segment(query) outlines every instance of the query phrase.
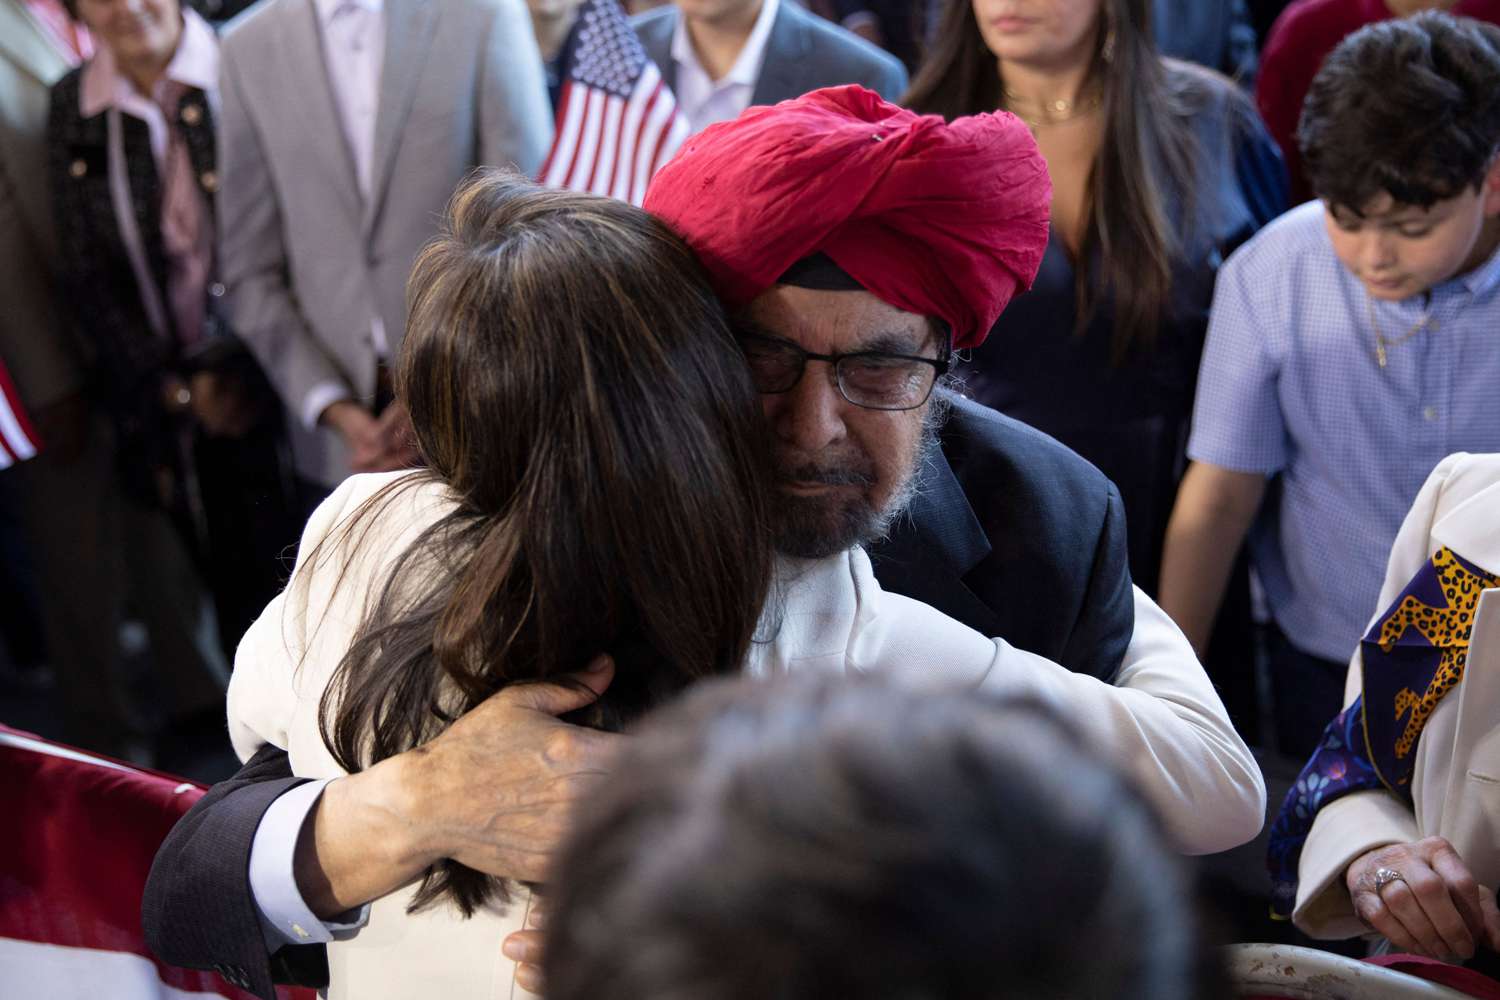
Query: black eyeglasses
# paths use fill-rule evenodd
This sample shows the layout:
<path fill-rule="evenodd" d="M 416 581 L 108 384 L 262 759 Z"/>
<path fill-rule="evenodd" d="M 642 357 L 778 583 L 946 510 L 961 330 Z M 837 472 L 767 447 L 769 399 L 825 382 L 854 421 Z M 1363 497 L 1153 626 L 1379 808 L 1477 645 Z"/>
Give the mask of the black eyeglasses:
<path fill-rule="evenodd" d="M 808 352 L 787 341 L 750 334 L 740 334 L 739 341 L 748 362 L 754 386 L 763 394 L 787 393 L 799 383 L 808 361 L 821 361 L 833 366 L 837 386 L 842 397 L 851 404 L 865 408 L 894 411 L 915 409 L 927 401 L 938 378 L 949 370 L 950 364 L 946 357 L 939 359 L 874 351 L 830 355 Z"/>

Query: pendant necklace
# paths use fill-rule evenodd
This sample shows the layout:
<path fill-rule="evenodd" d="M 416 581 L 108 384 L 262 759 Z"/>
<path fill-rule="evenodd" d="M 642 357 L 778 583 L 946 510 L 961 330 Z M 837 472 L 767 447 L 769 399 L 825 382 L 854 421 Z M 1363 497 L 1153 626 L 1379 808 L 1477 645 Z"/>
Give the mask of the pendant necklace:
<path fill-rule="evenodd" d="M 1432 320 L 1431 297 L 1429 292 L 1426 297 L 1427 308 L 1421 318 L 1404 333 L 1399 336 L 1391 338 L 1386 337 L 1378 321 L 1373 299 L 1367 295 L 1368 318 L 1375 337 L 1375 353 L 1378 366 L 1383 370 L 1387 367 L 1388 351 L 1405 343 L 1430 326 Z"/>

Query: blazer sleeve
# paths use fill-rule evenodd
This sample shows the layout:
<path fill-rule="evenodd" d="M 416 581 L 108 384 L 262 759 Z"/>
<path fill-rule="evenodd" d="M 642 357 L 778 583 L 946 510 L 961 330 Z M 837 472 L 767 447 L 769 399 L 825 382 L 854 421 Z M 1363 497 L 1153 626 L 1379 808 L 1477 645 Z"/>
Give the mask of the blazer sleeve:
<path fill-rule="evenodd" d="M 1264 822 L 1266 794 L 1260 770 L 1184 636 L 1154 602 L 1132 587 L 1137 635 L 1114 684 L 1076 672 L 998 639 L 988 639 L 930 607 L 896 594 L 880 592 L 872 580 L 861 591 L 855 627 L 849 630 L 849 669 L 908 677 L 920 685 L 972 684 L 999 693 L 1041 699 L 1074 724 L 1096 750 L 1121 764 L 1162 816 L 1174 848 L 1189 854 L 1206 854 L 1233 848 L 1254 838 Z"/>
<path fill-rule="evenodd" d="M 274 982 L 316 987 L 328 985 L 327 953 L 322 945 L 285 946 L 273 954 L 268 951 L 248 877 L 250 851 L 261 817 L 277 797 L 307 780 L 293 777 L 286 751 L 266 744 L 231 778 L 214 786 L 173 828 L 156 855 L 143 895 L 142 918 L 148 944 L 163 961 L 190 968 L 213 969 L 230 981 L 267 1000 L 274 1000 Z"/>
<path fill-rule="evenodd" d="M 495 6 L 484 54 L 483 90 L 479 107 L 480 165 L 514 166 L 528 177 L 535 177 L 544 162 L 553 137 L 553 119 L 546 83 L 546 75 L 526 7 L 518 0 L 500 0 Z"/>
<path fill-rule="evenodd" d="M 289 264 L 277 194 L 259 133 L 251 116 L 235 56 L 234 33 L 225 38 L 221 56 L 221 123 L 218 135 L 219 192 L 218 196 L 219 260 L 231 325 L 255 354 L 291 412 L 299 415 L 313 389 L 331 383 L 347 386 L 348 381 L 320 345 L 302 313 L 287 278 Z"/>
<path fill-rule="evenodd" d="M 272 1000 L 274 981 L 319 987 L 327 982 L 326 953 L 321 945 L 285 946 L 269 953 L 249 877 L 250 854 L 260 821 L 276 798 L 308 779 L 294 777 L 285 747 L 292 696 L 289 680 L 299 663 L 305 637 L 307 587 L 298 581 L 318 559 L 321 542 L 352 505 L 356 505 L 374 483 L 390 477 L 352 477 L 344 482 L 312 515 L 302 537 L 292 580 L 251 625 L 237 652 L 227 701 L 231 740 L 246 762 L 235 776 L 214 786 L 174 828 L 155 858 L 143 902 L 143 919 L 149 944 L 165 961 L 193 968 L 213 968 L 234 983 Z"/>
<path fill-rule="evenodd" d="M 1121 497 L 1113 483 L 1107 483 L 1107 501 L 1095 542 L 1092 561 L 1078 615 L 1068 634 L 1062 662 L 1107 682 L 1115 678 L 1132 642 L 1136 626 L 1133 590 L 1129 569 L 1125 514 Z"/>

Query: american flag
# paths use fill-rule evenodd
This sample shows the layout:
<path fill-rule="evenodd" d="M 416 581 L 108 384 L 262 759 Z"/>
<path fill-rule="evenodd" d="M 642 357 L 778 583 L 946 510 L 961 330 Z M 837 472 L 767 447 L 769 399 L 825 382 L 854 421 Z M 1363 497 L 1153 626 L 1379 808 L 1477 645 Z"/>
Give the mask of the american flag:
<path fill-rule="evenodd" d="M 35 456 L 38 452 L 37 437 L 20 403 L 19 396 L 4 365 L 0 362 L 0 470 Z"/>
<path fill-rule="evenodd" d="M 554 145 L 538 177 L 544 185 L 611 196 L 640 206 L 650 177 L 673 155 L 689 133 L 687 123 L 677 112 L 676 99 L 662 78 L 659 68 L 649 59 L 616 0 L 584 0 L 561 59 L 563 84 L 560 96 Z"/>

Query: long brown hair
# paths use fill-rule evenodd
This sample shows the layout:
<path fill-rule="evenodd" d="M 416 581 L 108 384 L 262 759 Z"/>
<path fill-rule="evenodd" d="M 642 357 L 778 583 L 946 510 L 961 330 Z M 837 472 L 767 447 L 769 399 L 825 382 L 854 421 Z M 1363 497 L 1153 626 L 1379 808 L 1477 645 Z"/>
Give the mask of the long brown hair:
<path fill-rule="evenodd" d="M 445 230 L 418 258 L 409 284 L 409 319 L 396 382 L 430 471 L 397 483 L 440 480 L 457 504 L 401 555 L 321 700 L 320 722 L 324 743 L 342 768 L 352 772 L 421 744 L 502 687 L 576 671 L 605 651 L 616 658 L 616 679 L 585 722 L 612 729 L 701 676 L 737 671 L 750 643 L 770 579 L 771 551 L 765 513 L 768 462 L 758 401 L 721 309 L 693 253 L 656 219 L 620 201 L 538 188 L 512 175 L 483 171 L 461 186 L 450 203 Z M 447 859 L 428 871 L 411 909 L 449 897 L 467 915 L 504 887 L 496 880 Z M 353 520 L 367 524 L 383 504 L 379 493 Z"/>
<path fill-rule="evenodd" d="M 1117 364 L 1136 346 L 1151 347 L 1170 299 L 1173 252 L 1179 247 L 1165 195 L 1171 189 L 1181 194 L 1183 218 L 1192 219 L 1197 146 L 1186 121 L 1193 102 L 1169 76 L 1150 34 L 1150 0 L 1103 0 L 1092 72 L 1101 84 L 1105 134 L 1089 175 L 1087 198 L 1088 225 L 1079 251 L 1076 272 L 1078 330 L 1085 328 L 1103 297 L 1112 298 L 1116 309 L 1111 349 Z M 970 0 L 950 0 L 932 48 L 902 102 L 915 110 L 951 118 L 1006 108 L 997 58 L 985 44 Z M 1194 73 L 1180 78 L 1191 87 Z"/>

